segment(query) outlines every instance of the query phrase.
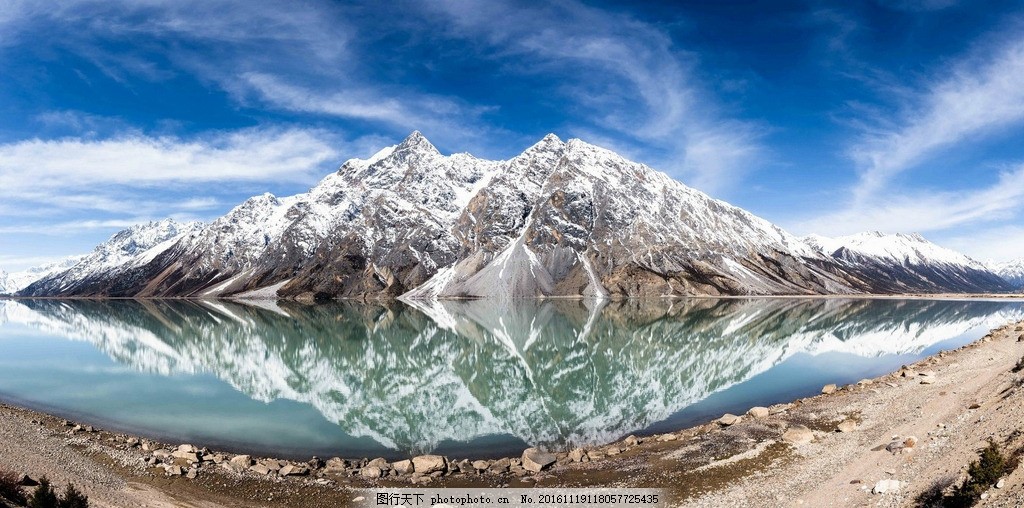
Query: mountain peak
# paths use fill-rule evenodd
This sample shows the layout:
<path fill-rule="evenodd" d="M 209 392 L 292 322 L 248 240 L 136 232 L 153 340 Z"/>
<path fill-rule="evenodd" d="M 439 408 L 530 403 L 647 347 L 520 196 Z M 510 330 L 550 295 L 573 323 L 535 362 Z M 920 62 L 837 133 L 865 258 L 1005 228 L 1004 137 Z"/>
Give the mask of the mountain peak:
<path fill-rule="evenodd" d="M 394 150 L 395 153 L 412 152 L 422 153 L 426 152 L 439 154 L 439 152 L 433 144 L 417 130 L 414 130 L 411 134 L 404 139 Z"/>

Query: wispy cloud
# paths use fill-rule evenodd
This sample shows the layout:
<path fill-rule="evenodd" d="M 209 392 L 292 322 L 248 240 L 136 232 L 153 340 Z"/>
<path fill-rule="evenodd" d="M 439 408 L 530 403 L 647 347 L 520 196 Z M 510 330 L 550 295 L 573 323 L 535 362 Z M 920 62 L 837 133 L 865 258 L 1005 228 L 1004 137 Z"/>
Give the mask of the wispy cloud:
<path fill-rule="evenodd" d="M 760 124 L 727 118 L 711 93 L 703 87 L 694 69 L 699 62 L 695 53 L 675 47 L 670 37 L 655 26 L 633 19 L 626 14 L 596 9 L 571 0 L 525 8 L 500 3 L 469 0 L 450 0 L 428 4 L 443 15 L 451 34 L 483 42 L 492 58 L 504 59 L 510 55 L 525 56 L 516 65 L 519 72 L 557 75 L 563 84 L 559 93 L 583 113 L 576 124 L 567 126 L 573 131 L 601 138 L 600 130 L 615 135 L 610 147 L 625 152 L 636 152 L 624 140 L 648 146 L 647 154 L 662 153 L 661 157 L 646 157 L 646 161 L 674 173 L 702 189 L 715 192 L 737 184 L 741 175 L 756 165 L 757 157 L 766 153 L 759 139 L 765 132 Z"/>
<path fill-rule="evenodd" d="M 868 200 L 896 175 L 932 159 L 945 149 L 994 131 L 1000 128 L 1024 122 L 1024 66 L 1024 40 L 1019 38 L 993 50 L 991 56 L 957 64 L 924 92 L 917 104 L 908 105 L 899 119 L 883 119 L 883 126 L 865 136 L 862 142 L 852 148 L 851 155 L 861 168 L 860 181 L 854 192 L 857 201 Z"/>

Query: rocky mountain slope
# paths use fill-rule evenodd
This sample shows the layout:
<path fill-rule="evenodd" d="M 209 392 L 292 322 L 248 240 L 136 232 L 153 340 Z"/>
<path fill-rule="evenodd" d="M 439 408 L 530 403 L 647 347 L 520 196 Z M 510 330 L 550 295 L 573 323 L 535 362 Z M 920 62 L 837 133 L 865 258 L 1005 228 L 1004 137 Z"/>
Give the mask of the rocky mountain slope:
<path fill-rule="evenodd" d="M 867 232 L 859 234 L 835 238 L 812 235 L 805 238 L 806 242 L 820 252 L 831 257 L 843 266 L 871 277 L 873 285 L 879 293 L 934 292 L 936 287 L 951 292 L 979 293 L 1012 291 L 1012 286 L 983 264 L 955 251 L 941 247 L 927 240 L 918 234 L 883 234 L 879 232 Z"/>
<path fill-rule="evenodd" d="M 951 265 L 915 271 L 888 258 L 842 255 L 815 248 L 765 220 L 688 187 L 662 173 L 580 140 L 563 141 L 551 134 L 508 161 L 487 161 L 465 154 L 443 155 L 417 131 L 398 145 L 386 148 L 367 160 L 351 159 L 307 193 L 281 198 L 268 194 L 251 198 L 211 224 L 190 231 L 158 252 L 107 270 L 92 270 L 37 282 L 20 293 L 26 296 L 116 296 L 161 297 L 268 296 L 318 300 L 334 298 L 514 298 L 552 296 L 624 297 L 629 296 L 769 294 L 828 294 L 911 291 L 1003 291 L 1009 286 L 983 268 L 962 270 Z M 907 272 L 929 276 L 914 280 Z"/>

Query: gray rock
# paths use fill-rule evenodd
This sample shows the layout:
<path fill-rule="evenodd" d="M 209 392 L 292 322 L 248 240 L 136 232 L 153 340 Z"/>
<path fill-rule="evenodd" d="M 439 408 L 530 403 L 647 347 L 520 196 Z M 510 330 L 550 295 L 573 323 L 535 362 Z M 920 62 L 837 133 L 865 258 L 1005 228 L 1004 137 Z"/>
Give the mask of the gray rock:
<path fill-rule="evenodd" d="M 413 470 L 420 473 L 427 474 L 437 471 L 443 471 L 446 466 L 446 461 L 444 457 L 437 455 L 423 455 L 412 458 Z"/>
<path fill-rule="evenodd" d="M 814 434 L 810 429 L 802 425 L 797 425 L 790 428 L 782 435 L 782 439 L 787 442 L 794 445 L 801 445 L 811 443 L 814 439 Z"/>
<path fill-rule="evenodd" d="M 627 446 L 636 446 L 642 442 L 642 440 L 633 435 L 630 435 L 623 440 L 623 443 Z"/>
<path fill-rule="evenodd" d="M 268 467 L 263 463 L 259 463 L 252 466 L 248 469 L 254 472 L 261 475 L 268 475 L 275 470 Z"/>
<path fill-rule="evenodd" d="M 483 460 L 477 460 L 472 462 L 472 467 L 477 471 L 483 471 L 487 470 L 490 466 L 490 462 Z"/>
<path fill-rule="evenodd" d="M 335 457 L 328 460 L 325 465 L 325 472 L 335 474 L 342 473 L 346 472 L 348 468 L 347 464 L 345 460 L 337 457 Z"/>
<path fill-rule="evenodd" d="M 186 453 L 195 453 L 199 451 L 194 445 L 188 444 L 182 444 L 177 447 L 176 451 Z"/>
<path fill-rule="evenodd" d="M 770 410 L 768 408 L 760 406 L 756 406 L 749 409 L 746 414 L 754 418 L 762 418 L 766 417 L 770 414 Z"/>
<path fill-rule="evenodd" d="M 362 468 L 360 472 L 360 476 L 371 479 L 375 479 L 379 478 L 383 475 L 383 471 L 379 467 L 375 466 L 368 466 Z"/>
<path fill-rule="evenodd" d="M 523 468 L 532 472 L 537 473 L 554 463 L 557 460 L 554 454 L 544 452 L 536 448 L 528 448 L 523 453 L 521 457 Z"/>
<path fill-rule="evenodd" d="M 506 458 L 502 458 L 492 462 L 489 468 L 490 471 L 497 473 L 503 473 L 508 471 L 511 464 L 510 459 Z"/>
<path fill-rule="evenodd" d="M 829 394 L 834 393 L 837 389 L 837 388 L 836 384 L 827 384 L 822 388 L 821 393 L 824 394 Z"/>
<path fill-rule="evenodd" d="M 377 467 L 383 470 L 390 469 L 390 465 L 386 459 L 382 458 L 377 458 L 368 462 L 365 467 Z"/>

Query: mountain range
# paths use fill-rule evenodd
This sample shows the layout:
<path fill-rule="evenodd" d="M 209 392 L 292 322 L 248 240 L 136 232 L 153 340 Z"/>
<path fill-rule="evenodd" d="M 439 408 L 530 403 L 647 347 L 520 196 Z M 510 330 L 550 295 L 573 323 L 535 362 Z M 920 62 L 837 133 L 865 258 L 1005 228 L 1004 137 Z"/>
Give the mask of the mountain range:
<path fill-rule="evenodd" d="M 1015 286 L 982 264 L 914 235 L 863 234 L 833 239 L 815 236 L 800 239 L 759 217 L 689 187 L 660 172 L 578 139 L 563 141 L 551 134 L 508 161 L 488 161 L 463 153 L 444 156 L 417 131 L 404 140 L 366 159 L 350 159 L 306 193 L 280 198 L 270 194 L 253 197 L 208 224 L 159 221 L 123 230 L 90 254 L 56 270 L 39 270 L 34 278 L 23 275 L 0 290 L 24 296 L 98 297 L 277 297 L 313 300 L 340 298 L 385 299 L 584 297 L 647 297 L 697 295 L 765 295 L 1012 291 Z"/>

